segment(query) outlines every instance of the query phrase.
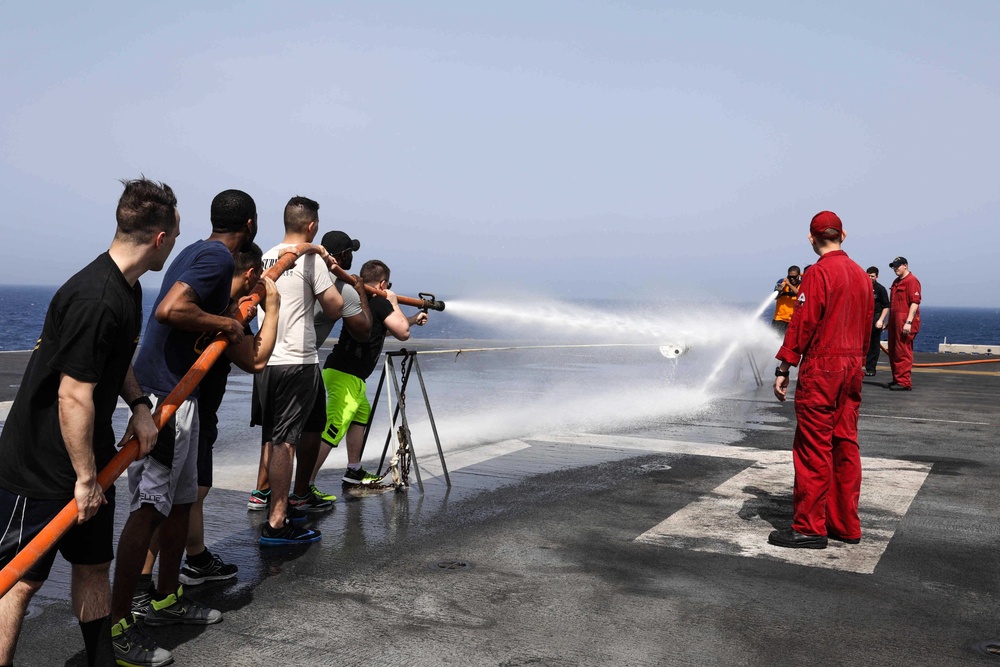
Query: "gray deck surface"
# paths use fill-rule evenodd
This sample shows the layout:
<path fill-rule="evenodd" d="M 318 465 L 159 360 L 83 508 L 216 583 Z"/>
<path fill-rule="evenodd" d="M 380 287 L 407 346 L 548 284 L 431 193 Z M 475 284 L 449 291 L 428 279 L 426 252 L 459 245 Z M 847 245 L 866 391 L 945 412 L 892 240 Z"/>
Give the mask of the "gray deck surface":
<path fill-rule="evenodd" d="M 302 548 L 261 549 L 256 542 L 263 513 L 245 512 L 250 466 L 223 466 L 220 482 L 207 499 L 208 546 L 240 566 L 239 579 L 191 588 L 189 593 L 225 612 L 223 623 L 205 628 L 156 628 L 149 633 L 174 653 L 177 665 L 739 665 L 769 667 L 775 665 L 1000 665 L 1000 657 L 983 652 L 981 643 L 1000 639 L 1000 364 L 916 370 L 912 393 L 892 392 L 866 381 L 860 426 L 866 478 L 861 501 L 864 540 L 855 546 L 833 543 L 824 551 L 785 550 L 765 545 L 768 531 L 790 524 L 793 407 L 775 402 L 769 387 L 718 400 L 711 411 L 690 419 L 653 422 L 621 432 L 564 433 L 448 450 L 453 487 L 448 491 L 434 463 L 433 442 L 416 442 L 426 489 L 339 497 L 333 510 L 311 522 L 325 534 L 321 542 Z M 67 567 L 59 559 L 52 578 L 35 599 L 19 645 L 18 665 L 82 665 L 82 640 L 67 603 Z M 248 378 L 234 374 L 223 410 L 223 435 L 254 456 L 255 436 L 243 423 Z M 19 380 L 17 355 L 0 355 L 3 386 Z M 319 485 L 340 495 L 339 467 L 322 472 Z M 380 441 L 365 454 L 366 466 L 376 466 Z M 918 355 L 917 361 L 965 359 L 949 355 Z M 883 367 L 874 381 L 888 381 Z M 441 567 L 457 560 L 469 567 Z"/>

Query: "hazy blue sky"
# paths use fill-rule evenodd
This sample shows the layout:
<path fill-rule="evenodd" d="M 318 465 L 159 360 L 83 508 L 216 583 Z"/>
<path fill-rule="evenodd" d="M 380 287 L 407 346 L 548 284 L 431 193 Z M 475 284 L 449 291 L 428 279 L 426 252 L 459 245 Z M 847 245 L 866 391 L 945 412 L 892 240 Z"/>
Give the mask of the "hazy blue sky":
<path fill-rule="evenodd" d="M 281 207 L 295 193 L 321 201 L 321 230 L 342 228 L 363 241 L 360 258 L 379 257 L 392 265 L 397 290 L 467 298 L 507 290 L 567 297 L 653 294 L 702 300 L 758 302 L 789 264 L 814 261 L 805 239 L 809 217 L 823 208 L 840 213 L 849 235 L 845 248 L 863 266 L 878 264 L 889 282 L 888 261 L 902 253 L 924 285 L 925 304 L 1000 306 L 998 249 L 1000 120 L 1000 2 L 670 2 L 267 2 L 79 3 L 0 3 L 0 55 L 3 74 L 0 101 L 0 283 L 58 284 L 109 245 L 121 178 L 143 174 L 174 186 L 182 212 L 182 245 L 207 236 L 209 201 L 219 190 L 236 187 L 257 200 L 264 249 L 281 239 Z"/>

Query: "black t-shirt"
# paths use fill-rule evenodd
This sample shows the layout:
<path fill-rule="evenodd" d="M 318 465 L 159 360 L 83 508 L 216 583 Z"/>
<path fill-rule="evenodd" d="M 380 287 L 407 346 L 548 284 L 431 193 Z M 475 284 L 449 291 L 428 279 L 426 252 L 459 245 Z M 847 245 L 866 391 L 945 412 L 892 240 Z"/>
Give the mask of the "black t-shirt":
<path fill-rule="evenodd" d="M 393 306 L 386 298 L 379 296 L 370 296 L 368 300 L 372 321 L 370 336 L 367 342 L 360 342 L 354 339 L 348 331 L 346 326 L 342 327 L 339 339 L 333 350 L 327 357 L 324 367 L 334 369 L 357 377 L 363 380 L 367 379 L 378 363 L 387 330 L 383 321 L 394 312 Z"/>
<path fill-rule="evenodd" d="M 878 320 L 881 315 L 882 310 L 890 306 L 890 300 L 886 288 L 877 281 L 873 283 L 874 306 L 873 315 L 873 324 Z M 889 324 L 886 320 L 885 325 Z"/>
<path fill-rule="evenodd" d="M 129 368 L 141 329 L 142 298 L 140 285 L 130 286 L 108 253 L 104 253 L 74 276 L 58 290 L 49 305 L 41 335 L 29 361 L 0 438 L 0 486 L 33 499 L 72 499 L 76 477 L 59 428 L 58 390 L 61 372 L 81 382 L 95 383 L 93 443 L 97 470 L 101 470 L 116 454 L 112 419 L 122 384 Z"/>

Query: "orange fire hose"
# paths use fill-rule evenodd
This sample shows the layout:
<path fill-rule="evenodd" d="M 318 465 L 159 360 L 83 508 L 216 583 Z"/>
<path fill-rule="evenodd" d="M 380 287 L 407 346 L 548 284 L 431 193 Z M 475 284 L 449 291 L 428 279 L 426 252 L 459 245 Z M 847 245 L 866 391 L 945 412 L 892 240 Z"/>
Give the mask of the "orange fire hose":
<path fill-rule="evenodd" d="M 414 306 L 424 310 L 428 309 L 442 311 L 445 309 L 445 302 L 434 299 L 434 295 L 421 293 L 419 298 L 415 298 L 396 295 L 398 303 L 402 305 Z M 338 266 L 334 266 L 332 271 L 337 277 L 346 282 L 353 285 L 354 281 L 353 277 L 346 271 Z M 385 297 L 385 291 L 376 288 L 366 284 L 364 284 L 365 289 L 368 294 Z"/>
<path fill-rule="evenodd" d="M 75 524 L 78 513 L 76 499 L 71 499 L 67 504 L 0 572 L 0 597 L 4 596 L 29 569 Z M 169 395 L 161 402 L 152 416 L 158 430 L 162 429 L 174 414 L 181 403 L 187 399 L 228 345 L 227 339 L 220 333 L 207 347 Z M 138 456 L 138 442 L 133 436 L 122 448 L 111 461 L 98 475 L 99 484 L 105 492 Z M 276 280 L 287 270 L 291 269 L 299 255 L 319 252 L 320 248 L 311 244 L 300 244 L 283 254 L 263 276 Z M 241 304 L 237 319 L 245 324 L 251 309 L 259 304 L 264 294 L 264 285 L 260 282 L 248 299 Z"/>
<path fill-rule="evenodd" d="M 1000 358 L 993 358 L 991 359 L 965 360 L 961 361 L 926 363 L 916 363 L 912 364 L 912 367 L 942 367 L 979 364 L 988 363 L 995 363 L 1000 362 Z M 880 349 L 888 355 L 889 353 L 885 345 L 880 344 Z"/>

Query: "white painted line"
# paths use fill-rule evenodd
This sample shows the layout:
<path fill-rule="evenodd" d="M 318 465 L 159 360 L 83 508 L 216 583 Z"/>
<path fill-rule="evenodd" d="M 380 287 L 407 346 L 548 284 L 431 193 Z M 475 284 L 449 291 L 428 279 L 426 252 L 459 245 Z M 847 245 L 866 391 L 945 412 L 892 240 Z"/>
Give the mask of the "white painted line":
<path fill-rule="evenodd" d="M 859 417 L 871 418 L 894 419 L 911 421 L 930 422 L 958 424 L 971 425 L 982 425 L 987 426 L 991 425 L 990 423 L 965 421 L 948 420 L 940 419 L 932 419 L 920 417 L 910 417 L 887 415 L 865 414 L 860 414 Z"/>
<path fill-rule="evenodd" d="M 480 446 L 460 451 L 445 452 L 445 461 L 450 473 L 530 447 L 531 445 L 521 440 L 514 439 L 488 445 Z M 432 444 L 421 448 L 418 454 L 418 463 L 421 475 L 425 478 L 444 477 L 436 449 Z M 415 477 L 411 470 L 411 483 L 415 483 Z"/>
<path fill-rule="evenodd" d="M 4 401 L 0 403 L 0 422 L 5 421 L 9 413 L 12 401 Z"/>
<path fill-rule="evenodd" d="M 520 440 L 509 440 L 459 451 L 445 452 L 445 459 L 450 473 L 530 447 L 532 445 Z M 215 488 L 248 492 L 257 474 L 257 461 L 252 463 L 232 464 L 216 462 L 213 472 L 213 484 Z M 418 451 L 418 463 L 423 479 L 444 477 L 435 448 L 432 443 L 429 447 L 421 447 Z M 415 477 L 411 471 L 411 482 L 415 485 Z M 336 467 L 332 462 L 323 469 Z M 377 466 L 378 452 L 373 454 Z"/>
<path fill-rule="evenodd" d="M 547 436 L 538 439 L 550 442 L 633 450 L 656 453 L 671 453 L 734 459 L 745 459 L 749 461 L 771 461 L 776 462 L 789 461 L 791 457 L 790 451 L 780 450 L 768 450 L 714 443 L 657 439 L 632 436 L 585 434 L 573 434 L 562 436 Z"/>
<path fill-rule="evenodd" d="M 774 526 L 760 514 L 770 515 L 776 507 L 789 509 L 794 473 L 790 453 L 784 452 L 784 462 L 758 462 L 726 481 L 707 495 L 685 507 L 637 538 L 637 542 L 708 552 L 776 560 L 812 567 L 819 567 L 866 574 L 873 573 L 892 536 L 931 469 L 928 464 L 886 459 L 862 458 L 863 480 L 859 512 L 861 517 L 863 537 L 859 545 L 847 545 L 832 541 L 826 550 L 788 549 L 769 545 L 766 538 Z"/>
<path fill-rule="evenodd" d="M 638 542 L 700 551 L 784 561 L 801 565 L 872 574 L 891 538 L 933 466 L 925 463 L 869 457 L 862 457 L 863 480 L 859 511 L 862 523 L 863 539 L 859 545 L 846 545 L 832 541 L 826 550 L 785 549 L 767 544 L 767 536 L 774 527 L 767 519 L 774 519 L 772 512 L 776 506 L 782 520 L 790 521 L 791 499 L 794 476 L 791 451 L 785 450 L 766 450 L 721 444 L 680 441 L 617 435 L 575 434 L 563 436 L 547 436 L 544 441 L 610 448 L 745 460 L 752 462 L 750 466 L 637 538 Z"/>

